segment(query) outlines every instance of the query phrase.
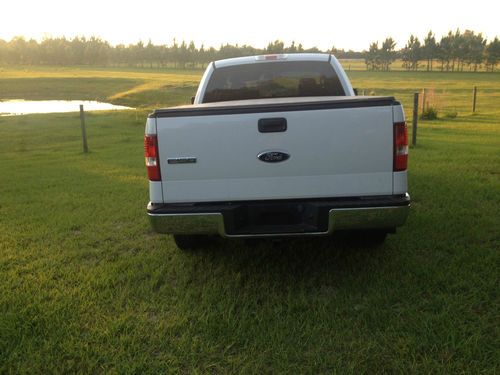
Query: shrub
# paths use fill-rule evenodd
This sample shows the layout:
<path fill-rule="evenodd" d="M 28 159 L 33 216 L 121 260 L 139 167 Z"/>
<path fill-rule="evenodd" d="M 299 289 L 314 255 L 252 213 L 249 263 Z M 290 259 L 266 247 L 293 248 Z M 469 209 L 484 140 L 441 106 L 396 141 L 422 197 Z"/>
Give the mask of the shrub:
<path fill-rule="evenodd" d="M 438 111 L 436 107 L 431 106 L 427 106 L 424 110 L 420 116 L 420 119 L 425 120 L 434 120 L 438 118 Z"/>

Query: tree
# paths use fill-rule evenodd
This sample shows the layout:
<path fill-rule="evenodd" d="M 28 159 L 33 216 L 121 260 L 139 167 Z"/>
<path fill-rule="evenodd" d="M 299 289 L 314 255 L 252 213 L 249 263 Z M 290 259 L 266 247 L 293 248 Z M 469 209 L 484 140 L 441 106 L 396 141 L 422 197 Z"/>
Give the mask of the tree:
<path fill-rule="evenodd" d="M 206 59 L 206 54 L 205 49 L 203 43 L 198 51 L 197 56 L 196 63 L 199 63 L 202 67 L 208 62 Z"/>
<path fill-rule="evenodd" d="M 380 51 L 378 46 L 378 42 L 372 42 L 369 47 L 369 49 L 365 54 L 365 63 L 368 71 L 369 70 L 378 70 L 380 67 Z"/>
<path fill-rule="evenodd" d="M 435 37 L 432 31 L 429 31 L 425 39 L 424 40 L 424 44 L 422 48 L 421 55 L 427 62 L 427 71 L 432 71 L 433 69 L 433 60 L 437 57 L 438 49 L 438 45 L 437 45 Z"/>
<path fill-rule="evenodd" d="M 187 49 L 187 61 L 189 62 L 194 66 L 198 59 L 198 51 L 194 43 L 194 41 L 190 41 L 190 42 Z"/>
<path fill-rule="evenodd" d="M 479 65 L 483 61 L 486 42 L 481 33 L 477 34 L 470 30 L 466 30 L 462 36 L 463 40 L 463 53 L 462 58 L 468 65 L 470 69 L 474 68 L 474 71 L 477 71 Z"/>
<path fill-rule="evenodd" d="M 155 47 L 152 43 L 150 38 L 145 48 L 144 52 L 145 58 L 150 65 L 151 70 L 153 67 L 153 63 L 156 59 Z"/>
<path fill-rule="evenodd" d="M 7 64 L 6 57 L 8 45 L 7 41 L 0 39 L 0 64 Z"/>
<path fill-rule="evenodd" d="M 70 54 L 69 58 L 72 64 L 83 64 L 85 60 L 85 51 L 87 43 L 87 41 L 85 37 L 79 38 L 80 37 L 75 37 L 70 43 Z"/>
<path fill-rule="evenodd" d="M 172 45 L 169 50 L 171 58 L 171 60 L 174 64 L 174 67 L 177 67 L 180 59 L 179 55 L 180 55 L 179 47 L 175 38 L 174 37 Z"/>
<path fill-rule="evenodd" d="M 115 63 L 119 65 L 121 64 L 125 64 L 130 61 L 128 60 L 130 59 L 128 55 L 129 53 L 129 49 L 123 44 L 119 44 L 114 48 L 112 49 L 112 53 L 111 60 Z"/>
<path fill-rule="evenodd" d="M 389 71 L 389 68 L 393 61 L 395 60 L 396 56 L 395 49 L 396 43 L 391 37 L 387 37 L 382 44 L 380 52 L 380 57 L 382 64 L 382 70 L 387 71 Z"/>
<path fill-rule="evenodd" d="M 310 48 L 304 50 L 304 52 L 309 53 L 320 53 L 322 52 L 318 47 L 314 46 Z"/>
<path fill-rule="evenodd" d="M 285 49 L 285 52 L 290 53 L 295 53 L 297 52 L 297 48 L 295 44 L 295 41 L 292 41 L 290 46 Z"/>
<path fill-rule="evenodd" d="M 415 35 L 411 35 L 407 43 L 403 49 L 402 52 L 403 67 L 404 67 L 408 70 L 412 70 L 416 71 L 418 68 L 418 63 L 421 58 L 422 48 L 419 40 Z"/>
<path fill-rule="evenodd" d="M 26 64 L 27 47 L 27 43 L 23 37 L 15 37 L 11 40 L 10 44 L 9 53 L 8 55 L 11 62 L 16 62 L 16 61 L 21 64 Z"/>
<path fill-rule="evenodd" d="M 180 65 L 180 67 L 184 69 L 186 68 L 186 64 L 189 60 L 189 54 L 188 47 L 185 41 L 183 40 L 179 48 L 178 53 L 178 61 Z"/>
<path fill-rule="evenodd" d="M 221 45 L 221 46 L 217 54 L 216 53 L 217 59 L 223 59 L 228 58 L 239 57 L 243 56 L 242 49 L 238 47 L 238 45 L 235 46 L 228 44 L 224 45 Z"/>
<path fill-rule="evenodd" d="M 333 46 L 330 50 L 329 52 L 339 59 L 349 59 L 358 58 L 360 57 L 357 52 L 351 51 L 353 50 L 345 51 L 345 49 L 338 49 Z"/>
<path fill-rule="evenodd" d="M 446 63 L 446 71 L 450 70 L 450 61 L 452 57 L 452 52 L 453 48 L 452 44 L 453 36 L 451 30 L 447 35 L 442 37 L 439 43 L 438 48 L 438 58 L 441 62 L 441 71 L 443 71 Z"/>
<path fill-rule="evenodd" d="M 90 40 L 95 52 L 94 53 L 95 58 L 94 60 L 94 64 L 101 65 L 107 65 L 109 61 L 111 45 L 108 42 L 96 37 L 94 38 L 91 37 Z"/>
<path fill-rule="evenodd" d="M 268 44 L 267 49 L 266 47 L 266 52 L 272 54 L 280 54 L 284 53 L 284 42 L 279 40 L 275 40 L 274 42 Z"/>
<path fill-rule="evenodd" d="M 493 71 L 500 60 L 500 39 L 497 38 L 499 37 L 494 37 L 496 38 L 487 45 L 485 50 L 486 64 L 490 66 L 491 71 Z"/>
<path fill-rule="evenodd" d="M 135 66 L 136 65 L 140 63 L 141 67 L 143 67 L 144 61 L 144 45 L 142 41 L 140 41 L 135 45 L 133 45 L 129 48 L 131 48 L 132 56 L 131 62 L 133 62 Z"/>
<path fill-rule="evenodd" d="M 465 53 L 464 49 L 465 49 L 464 39 L 459 29 L 456 29 L 455 34 L 451 34 L 451 60 L 452 58 L 451 65 L 451 70 L 455 72 L 455 63 L 458 71 L 460 70 L 460 66 L 463 62 L 463 57 Z"/>

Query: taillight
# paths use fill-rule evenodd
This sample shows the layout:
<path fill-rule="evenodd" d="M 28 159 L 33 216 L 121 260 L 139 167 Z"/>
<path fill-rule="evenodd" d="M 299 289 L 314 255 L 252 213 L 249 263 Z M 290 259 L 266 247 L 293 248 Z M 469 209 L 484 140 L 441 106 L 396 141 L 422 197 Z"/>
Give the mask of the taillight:
<path fill-rule="evenodd" d="M 161 181 L 161 174 L 160 170 L 158 148 L 157 139 L 157 135 L 145 135 L 144 139 L 145 157 L 145 161 L 147 169 L 148 175 L 149 180 L 154 181 Z"/>
<path fill-rule="evenodd" d="M 408 135 L 406 122 L 399 122 L 394 124 L 394 158 L 393 171 L 403 171 L 407 169 L 408 155 Z"/>

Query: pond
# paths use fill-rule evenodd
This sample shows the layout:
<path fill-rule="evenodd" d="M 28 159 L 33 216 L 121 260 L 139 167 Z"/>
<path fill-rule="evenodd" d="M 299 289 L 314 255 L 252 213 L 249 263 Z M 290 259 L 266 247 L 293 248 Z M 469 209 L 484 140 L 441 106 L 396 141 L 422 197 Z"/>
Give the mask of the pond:
<path fill-rule="evenodd" d="M 17 99 L 15 100 L 0 100 L 0 116 L 11 116 L 27 114 L 44 113 L 79 112 L 79 104 L 83 104 L 85 111 L 116 110 L 134 109 L 130 107 L 115 105 L 108 103 L 95 101 L 77 100 L 38 100 L 34 101 L 28 100 Z"/>

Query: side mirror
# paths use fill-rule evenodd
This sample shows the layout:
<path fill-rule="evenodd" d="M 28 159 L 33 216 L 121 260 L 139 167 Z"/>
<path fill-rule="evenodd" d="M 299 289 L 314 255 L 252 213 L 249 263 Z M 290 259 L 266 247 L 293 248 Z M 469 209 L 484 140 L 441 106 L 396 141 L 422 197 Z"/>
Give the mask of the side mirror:
<path fill-rule="evenodd" d="M 191 99 L 191 104 L 194 104 L 195 96 L 192 96 Z"/>
<path fill-rule="evenodd" d="M 358 95 L 358 89 L 357 88 L 353 88 L 354 93 L 357 97 Z"/>

